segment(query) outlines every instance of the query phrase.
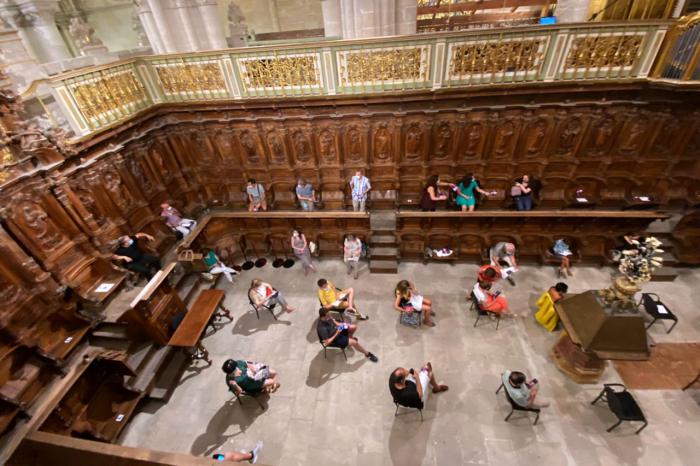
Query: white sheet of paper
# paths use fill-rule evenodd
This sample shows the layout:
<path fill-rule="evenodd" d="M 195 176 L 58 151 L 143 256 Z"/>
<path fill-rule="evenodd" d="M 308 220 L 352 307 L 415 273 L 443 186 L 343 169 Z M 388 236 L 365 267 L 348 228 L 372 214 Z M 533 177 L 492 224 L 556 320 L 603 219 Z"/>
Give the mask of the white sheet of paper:
<path fill-rule="evenodd" d="M 115 285 L 112 283 L 102 283 L 96 288 L 95 292 L 102 293 L 109 291 Z"/>
<path fill-rule="evenodd" d="M 650 200 L 651 199 L 647 196 L 639 196 L 638 199 L 643 202 L 649 202 Z"/>
<path fill-rule="evenodd" d="M 582 203 L 588 203 L 588 202 L 587 198 L 583 197 L 578 197 L 576 198 L 577 202 Z"/>
<path fill-rule="evenodd" d="M 658 304 L 660 305 L 657 305 L 657 312 L 660 314 L 667 314 L 669 313 L 667 309 L 662 305 Z"/>

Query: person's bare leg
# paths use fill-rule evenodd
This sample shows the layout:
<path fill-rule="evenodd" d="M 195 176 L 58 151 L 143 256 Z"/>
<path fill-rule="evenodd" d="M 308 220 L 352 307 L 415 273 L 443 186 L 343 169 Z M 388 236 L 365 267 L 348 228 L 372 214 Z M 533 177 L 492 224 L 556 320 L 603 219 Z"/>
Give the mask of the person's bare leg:
<path fill-rule="evenodd" d="M 427 312 L 424 311 L 420 313 L 424 314 L 423 315 L 423 320 L 425 324 L 431 326 L 434 324 L 433 322 L 431 313 L 429 311 Z"/>
<path fill-rule="evenodd" d="M 354 289 L 352 288 L 348 288 L 345 290 L 348 294 L 347 295 L 348 309 L 355 309 L 354 302 Z"/>
<path fill-rule="evenodd" d="M 224 457 L 225 461 L 230 462 L 239 462 L 248 461 L 252 459 L 253 457 L 252 453 L 248 452 L 247 453 L 237 452 L 225 452 Z"/>
<path fill-rule="evenodd" d="M 357 325 L 353 324 L 350 324 L 348 327 L 348 336 L 351 338 L 357 329 Z"/>
<path fill-rule="evenodd" d="M 266 199 L 263 199 L 261 203 L 261 210 L 266 211 L 267 211 L 267 204 Z"/>
<path fill-rule="evenodd" d="M 475 207 L 475 205 L 471 205 L 468 207 L 468 211 L 470 212 L 473 212 Z"/>
<path fill-rule="evenodd" d="M 369 352 L 363 348 L 359 343 L 359 341 L 355 338 L 349 338 L 349 345 L 358 351 L 366 356 Z"/>
<path fill-rule="evenodd" d="M 461 205 L 461 210 L 462 212 L 466 212 L 467 210 L 467 205 L 463 205 L 465 204 Z"/>

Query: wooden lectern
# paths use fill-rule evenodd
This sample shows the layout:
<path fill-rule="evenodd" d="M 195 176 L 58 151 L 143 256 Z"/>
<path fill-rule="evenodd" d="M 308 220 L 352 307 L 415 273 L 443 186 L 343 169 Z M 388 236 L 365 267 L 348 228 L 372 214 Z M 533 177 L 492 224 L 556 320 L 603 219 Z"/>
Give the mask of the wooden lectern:
<path fill-rule="evenodd" d="M 555 304 L 555 308 L 565 329 L 553 347 L 550 354 L 559 369 L 578 383 L 596 383 L 600 378 L 605 368 L 605 360 L 647 360 L 650 356 L 643 317 L 637 313 L 614 313 L 606 307 L 595 291 L 588 291 L 583 293 L 569 296 Z"/>

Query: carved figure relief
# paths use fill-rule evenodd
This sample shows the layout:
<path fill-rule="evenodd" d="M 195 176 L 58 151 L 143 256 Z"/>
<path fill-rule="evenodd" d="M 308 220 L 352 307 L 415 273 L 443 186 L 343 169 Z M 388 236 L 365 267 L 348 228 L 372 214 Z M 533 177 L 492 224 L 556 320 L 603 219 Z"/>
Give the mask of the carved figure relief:
<path fill-rule="evenodd" d="M 16 285 L 4 280 L 0 275 L 0 300 L 6 308 L 10 309 L 12 307 L 11 305 L 15 304 L 23 294 L 21 288 Z"/>
<path fill-rule="evenodd" d="M 241 145 L 243 149 L 243 154 L 246 159 L 247 163 L 251 165 L 260 165 L 261 160 L 258 154 L 255 142 L 249 131 L 246 130 L 241 133 L 239 138 Z"/>
<path fill-rule="evenodd" d="M 362 141 L 360 132 L 357 128 L 353 127 L 348 130 L 347 135 L 348 146 L 347 155 L 348 161 L 355 163 L 363 161 L 362 146 Z"/>
<path fill-rule="evenodd" d="M 404 159 L 408 162 L 414 162 L 419 161 L 422 152 L 423 144 L 423 132 L 417 124 L 414 124 L 407 130 L 405 140 L 405 154 Z"/>
<path fill-rule="evenodd" d="M 515 132 L 515 126 L 513 122 L 509 120 L 507 120 L 500 125 L 496 132 L 493 149 L 493 154 L 498 157 L 506 156 L 509 149 L 512 145 Z"/>
<path fill-rule="evenodd" d="M 483 124 L 475 122 L 469 125 L 465 133 L 464 140 L 465 138 L 464 145 L 465 144 L 463 153 L 465 158 L 470 158 L 478 156 L 483 136 Z"/>
<path fill-rule="evenodd" d="M 327 164 L 333 164 L 337 163 L 337 155 L 335 147 L 335 138 L 330 129 L 325 129 L 320 133 L 319 138 L 320 156 L 322 161 Z"/>
<path fill-rule="evenodd" d="M 443 159 L 449 156 L 450 148 L 451 150 L 452 132 L 449 123 L 444 122 L 439 126 L 436 137 L 436 141 L 434 153 L 434 158 L 439 159 Z"/>
<path fill-rule="evenodd" d="M 556 152 L 559 155 L 568 155 L 574 150 L 579 135 L 582 129 L 582 124 L 580 118 L 572 118 L 566 122 L 559 136 L 558 146 Z"/>
<path fill-rule="evenodd" d="M 127 167 L 129 171 L 136 181 L 146 194 L 149 198 L 153 194 L 154 190 L 154 187 L 149 178 L 145 175 L 139 162 L 133 157 L 129 157 L 127 160 Z"/>
<path fill-rule="evenodd" d="M 113 202 L 123 211 L 127 210 L 131 205 L 133 198 L 126 188 L 123 186 L 121 178 L 116 170 L 110 169 L 105 171 L 103 175 L 104 185 L 108 191 Z"/>
<path fill-rule="evenodd" d="M 528 128 L 525 146 L 525 156 L 531 157 L 539 154 L 543 150 L 544 146 L 545 138 L 548 127 L 547 121 L 543 119 L 539 119 L 535 122 L 530 124 Z"/>
<path fill-rule="evenodd" d="M 271 161 L 276 164 L 281 164 L 279 165 L 287 164 L 287 159 L 283 142 L 279 136 L 274 130 L 267 133 L 267 138 L 266 138 L 268 146 L 272 159 Z"/>
<path fill-rule="evenodd" d="M 644 140 L 644 136 L 647 129 L 647 120 L 643 117 L 635 118 L 629 129 L 628 133 L 624 136 L 620 145 L 620 152 L 626 154 L 637 154 L 641 150 Z"/>
<path fill-rule="evenodd" d="M 386 126 L 382 126 L 376 130 L 374 138 L 374 158 L 375 162 L 387 162 L 391 161 L 391 148 L 390 133 Z"/>
<path fill-rule="evenodd" d="M 678 120 L 670 116 L 664 123 L 660 131 L 657 135 L 652 145 L 652 152 L 658 154 L 666 154 L 676 145 L 682 128 Z"/>
<path fill-rule="evenodd" d="M 311 147 L 308 139 L 305 134 L 301 131 L 296 131 L 293 135 L 293 142 L 296 160 L 302 163 L 307 163 L 312 159 Z"/>
<path fill-rule="evenodd" d="M 84 181 L 87 181 L 83 179 L 81 183 L 74 183 L 71 187 L 72 191 L 77 195 L 82 205 L 90 214 L 99 227 L 105 226 L 106 220 L 101 214 L 96 204 L 91 191 L 85 187 Z"/>
<path fill-rule="evenodd" d="M 592 156 L 600 156 L 604 154 L 609 143 L 615 126 L 615 122 L 613 118 L 608 116 L 597 121 L 593 126 L 588 146 L 587 155 Z"/>
<path fill-rule="evenodd" d="M 32 230 L 32 236 L 45 251 L 50 251 L 56 248 L 62 241 L 62 235 L 58 229 L 54 226 L 45 210 L 38 203 L 28 200 L 24 200 L 19 206 L 19 211 L 22 217 L 21 222 L 25 224 L 28 228 Z"/>

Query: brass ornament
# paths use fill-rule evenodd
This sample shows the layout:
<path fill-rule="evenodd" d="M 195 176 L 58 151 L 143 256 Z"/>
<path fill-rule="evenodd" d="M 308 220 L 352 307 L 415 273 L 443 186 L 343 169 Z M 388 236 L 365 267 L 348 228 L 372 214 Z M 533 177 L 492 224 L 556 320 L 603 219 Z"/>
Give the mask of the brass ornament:
<path fill-rule="evenodd" d="M 256 58 L 242 58 L 237 60 L 245 87 L 249 90 L 280 89 L 286 89 L 294 87 L 317 87 L 321 86 L 320 65 L 316 53 L 307 55 L 262 57 Z"/>
<path fill-rule="evenodd" d="M 575 38 L 565 60 L 565 69 L 587 68 L 630 67 L 634 65 L 641 55 L 641 46 L 644 36 L 639 34 L 627 35 L 580 37 Z"/>
<path fill-rule="evenodd" d="M 342 86 L 382 83 L 403 82 L 426 82 L 429 75 L 429 55 L 428 48 L 423 45 L 410 48 L 365 50 L 367 51 L 350 51 L 338 52 L 337 56 L 338 62 L 339 80 Z"/>
<path fill-rule="evenodd" d="M 117 111 L 128 116 L 136 112 L 136 105 L 146 100 L 146 95 L 143 86 L 132 69 L 123 69 L 112 73 L 89 78 L 83 81 L 69 85 L 69 89 L 73 95 L 79 109 L 88 120 L 98 120 L 104 118 L 107 114 Z"/>
<path fill-rule="evenodd" d="M 166 95 L 209 92 L 212 93 L 226 93 L 226 88 L 225 81 L 220 65 L 216 62 L 210 62 L 206 63 L 174 63 L 158 64 L 154 65 L 155 69 L 163 91 Z"/>
<path fill-rule="evenodd" d="M 466 43 L 453 45 L 449 66 L 450 75 L 454 78 L 467 75 L 510 72 L 528 72 L 537 70 L 541 66 L 544 53 L 544 47 L 546 40 L 542 38 L 533 38 L 535 39 L 493 41 L 477 43 Z"/>

